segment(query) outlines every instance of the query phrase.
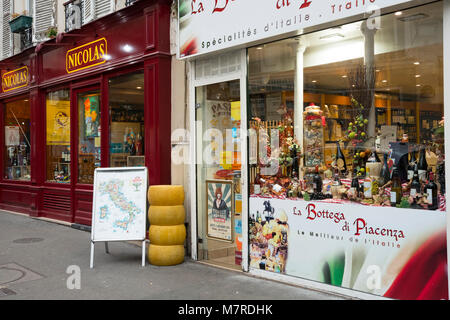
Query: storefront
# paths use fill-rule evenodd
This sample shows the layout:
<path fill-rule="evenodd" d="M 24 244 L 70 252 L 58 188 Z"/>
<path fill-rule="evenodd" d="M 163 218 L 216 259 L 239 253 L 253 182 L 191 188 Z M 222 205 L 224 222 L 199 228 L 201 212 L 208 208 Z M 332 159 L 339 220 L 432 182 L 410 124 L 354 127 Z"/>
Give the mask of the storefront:
<path fill-rule="evenodd" d="M 96 167 L 148 166 L 150 184 L 170 184 L 170 114 L 171 60 L 169 48 L 169 29 L 170 1 L 140 1 L 131 6 L 85 25 L 81 28 L 58 36 L 1 62 L 2 88 L 0 95 L 1 112 L 0 121 L 5 129 L 0 131 L 3 154 L 1 162 L 3 173 L 0 179 L 0 208 L 24 213 L 34 216 L 51 218 L 90 226 L 91 218 L 93 174 Z"/>
<path fill-rule="evenodd" d="M 444 123 L 449 127 L 444 104 L 449 104 L 450 53 L 449 49 L 450 1 L 361 1 L 332 1 L 326 4 L 316 0 L 288 1 L 263 1 L 255 8 L 250 1 L 179 1 L 179 58 L 188 60 L 190 65 L 191 178 L 191 206 L 192 258 L 221 265 L 237 267 L 254 275 L 352 295 L 364 294 L 399 299 L 448 299 L 446 186 L 445 137 Z"/>

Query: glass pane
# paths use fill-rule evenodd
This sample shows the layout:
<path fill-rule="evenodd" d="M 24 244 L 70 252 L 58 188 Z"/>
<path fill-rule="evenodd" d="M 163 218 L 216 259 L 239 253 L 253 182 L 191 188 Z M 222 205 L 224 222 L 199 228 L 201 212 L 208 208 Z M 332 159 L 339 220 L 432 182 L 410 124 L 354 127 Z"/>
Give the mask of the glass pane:
<path fill-rule="evenodd" d="M 321 200 L 332 199 L 334 203 L 358 203 L 366 205 L 435 210 L 445 210 L 443 111 L 443 44 L 442 1 L 406 10 L 399 14 L 390 14 L 379 17 L 377 29 L 361 21 L 249 49 L 249 128 L 258 133 L 257 143 L 249 142 L 250 178 L 250 190 L 253 195 Z"/>
<path fill-rule="evenodd" d="M 30 106 L 28 98 L 8 103 L 5 106 L 5 179 L 30 181 L 30 153 L 31 149 L 30 138 Z"/>
<path fill-rule="evenodd" d="M 196 90 L 197 151 L 197 158 L 202 160 L 197 166 L 198 228 L 198 237 L 203 240 L 199 245 L 199 257 L 234 268 L 240 269 L 242 257 L 242 199 L 240 179 L 241 175 L 240 112 L 240 84 L 238 80 L 199 87 Z"/>
<path fill-rule="evenodd" d="M 47 158 L 46 179 L 51 182 L 57 182 L 66 183 L 70 182 L 70 95 L 70 91 L 66 89 L 64 90 L 56 91 L 47 94 L 46 103 L 46 152 Z"/>
<path fill-rule="evenodd" d="M 145 166 L 144 137 L 144 71 L 138 72 L 117 77 L 110 79 L 109 84 L 110 132 L 110 166 L 115 167 L 138 166 Z"/>
<path fill-rule="evenodd" d="M 91 184 L 93 183 L 94 169 L 101 166 L 101 139 L 100 135 L 101 131 L 100 124 L 100 95 L 98 91 L 92 91 L 78 94 L 79 135 L 78 174 L 78 182 L 82 183 Z"/>

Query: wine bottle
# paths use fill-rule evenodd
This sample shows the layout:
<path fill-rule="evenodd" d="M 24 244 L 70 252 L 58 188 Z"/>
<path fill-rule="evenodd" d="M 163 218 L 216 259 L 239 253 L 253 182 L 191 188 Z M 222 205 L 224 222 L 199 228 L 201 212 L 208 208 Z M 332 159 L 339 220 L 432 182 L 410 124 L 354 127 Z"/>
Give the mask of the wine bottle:
<path fill-rule="evenodd" d="M 419 179 L 418 171 L 418 167 L 417 164 L 415 164 L 413 174 L 411 186 L 410 191 L 410 195 L 415 199 L 420 193 L 421 195 L 421 183 Z"/>
<path fill-rule="evenodd" d="M 355 174 L 354 172 L 351 184 L 351 191 L 357 196 L 355 197 L 359 197 L 360 190 L 360 186 L 358 177 L 355 170 Z"/>
<path fill-rule="evenodd" d="M 347 168 L 346 164 L 345 157 L 341 149 L 339 141 L 337 142 L 336 143 L 337 147 L 336 154 L 336 164 L 338 169 L 341 176 L 345 175 L 347 172 Z"/>
<path fill-rule="evenodd" d="M 384 153 L 383 158 L 383 165 L 381 169 L 380 176 L 380 186 L 383 186 L 390 181 L 391 177 L 387 159 L 388 155 Z"/>
<path fill-rule="evenodd" d="M 318 195 L 322 193 L 323 183 L 321 176 L 320 177 L 318 166 L 316 166 L 316 171 L 313 180 L 313 184 L 314 194 Z"/>
<path fill-rule="evenodd" d="M 425 193 L 427 197 L 428 207 L 429 210 L 437 210 L 438 208 L 438 198 L 437 185 L 434 181 L 434 174 L 431 170 L 429 173 L 429 180 L 424 189 L 424 193 Z"/>
<path fill-rule="evenodd" d="M 425 147 L 422 147 L 420 151 L 418 165 L 418 169 L 419 179 L 423 182 L 425 182 L 427 178 L 426 176 L 428 168 L 428 165 L 426 160 Z"/>
<path fill-rule="evenodd" d="M 400 175 L 398 170 L 396 166 L 394 166 L 392 177 L 391 182 L 392 180 L 390 195 L 391 206 L 395 207 L 396 205 L 400 204 L 402 196 L 402 187 Z"/>
<path fill-rule="evenodd" d="M 368 177 L 379 177 L 382 166 L 382 164 L 375 150 L 372 150 L 372 152 L 368 159 L 366 163 L 366 172 Z"/>
<path fill-rule="evenodd" d="M 261 193 L 260 177 L 259 172 L 255 175 L 254 186 L 254 194 L 257 195 Z"/>
<path fill-rule="evenodd" d="M 408 165 L 408 172 L 407 177 L 408 181 L 412 181 L 410 180 L 413 179 L 414 171 L 415 170 L 416 158 L 415 151 L 413 151 L 410 153 L 410 157 Z"/>

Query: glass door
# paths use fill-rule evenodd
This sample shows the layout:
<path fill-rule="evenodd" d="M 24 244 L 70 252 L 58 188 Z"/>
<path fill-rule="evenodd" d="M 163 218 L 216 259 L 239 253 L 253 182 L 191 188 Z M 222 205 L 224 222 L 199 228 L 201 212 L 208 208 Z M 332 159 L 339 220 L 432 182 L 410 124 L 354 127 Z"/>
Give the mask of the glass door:
<path fill-rule="evenodd" d="M 100 109 L 100 91 L 96 89 L 77 93 L 77 110 L 78 114 L 77 165 L 77 182 L 80 184 L 93 184 L 94 174 L 95 168 L 101 167 L 101 131 L 100 118 L 101 114 Z"/>
<path fill-rule="evenodd" d="M 196 167 L 197 195 L 197 227 L 198 245 L 197 250 L 199 260 L 206 260 L 212 263 L 241 270 L 243 237 L 242 218 L 241 162 L 241 123 L 240 80 L 233 80 L 196 87 L 196 115 L 197 163 Z"/>

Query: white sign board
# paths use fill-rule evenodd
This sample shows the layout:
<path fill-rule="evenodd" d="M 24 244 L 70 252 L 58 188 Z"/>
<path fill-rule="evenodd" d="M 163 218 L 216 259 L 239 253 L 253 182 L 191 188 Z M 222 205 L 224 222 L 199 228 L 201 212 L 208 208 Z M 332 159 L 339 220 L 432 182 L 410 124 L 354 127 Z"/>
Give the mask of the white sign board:
<path fill-rule="evenodd" d="M 381 9 L 405 3 L 412 0 L 332 0 L 328 1 L 322 0 L 179 0 L 178 57 L 183 58 L 216 51 L 291 32 L 297 31 L 301 33 L 302 29 L 366 13 L 368 17 L 378 17 Z"/>
<path fill-rule="evenodd" d="M 128 167 L 124 168 L 96 168 L 94 175 L 94 188 L 91 239 L 92 246 L 91 257 L 91 268 L 93 264 L 93 244 L 97 242 L 120 241 L 143 241 L 143 249 L 145 246 L 146 232 L 147 200 L 147 178 L 148 176 L 146 167 Z"/>

